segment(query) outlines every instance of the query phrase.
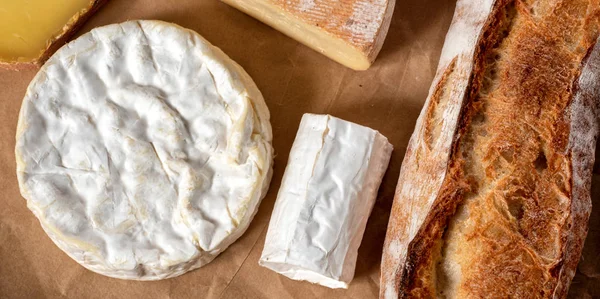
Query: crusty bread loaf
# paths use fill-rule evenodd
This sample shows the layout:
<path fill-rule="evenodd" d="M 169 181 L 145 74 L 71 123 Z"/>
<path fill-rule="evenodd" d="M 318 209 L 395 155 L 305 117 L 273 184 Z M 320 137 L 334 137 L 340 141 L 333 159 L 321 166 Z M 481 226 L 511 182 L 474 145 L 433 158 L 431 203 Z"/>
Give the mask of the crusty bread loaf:
<path fill-rule="evenodd" d="M 93 15 L 109 0 L 90 0 L 87 8 L 83 11 L 73 16 L 65 25 L 60 33 L 58 33 L 49 40 L 47 42 L 46 48 L 42 51 L 38 57 L 30 61 L 22 61 L 0 60 L 0 68 L 16 70 L 33 69 L 37 68 L 41 66 L 60 48 L 70 40 L 92 15 Z"/>
<path fill-rule="evenodd" d="M 402 167 L 384 247 L 380 294 L 382 298 L 430 297 L 451 298 L 493 297 L 504 298 L 564 298 L 574 275 L 586 234 L 591 205 L 590 198 L 591 175 L 598 130 L 597 120 L 600 98 L 600 44 L 596 44 L 599 30 L 600 0 L 459 0 L 443 51 L 437 74 L 409 145 Z"/>

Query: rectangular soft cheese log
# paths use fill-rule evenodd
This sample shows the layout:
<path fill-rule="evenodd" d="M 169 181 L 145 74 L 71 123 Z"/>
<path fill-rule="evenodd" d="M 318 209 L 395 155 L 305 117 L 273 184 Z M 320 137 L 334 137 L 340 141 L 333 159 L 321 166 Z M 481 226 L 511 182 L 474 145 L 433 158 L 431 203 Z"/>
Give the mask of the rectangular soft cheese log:
<path fill-rule="evenodd" d="M 265 244 L 259 264 L 295 280 L 305 280 L 333 288 L 347 288 L 354 275 L 357 253 L 370 213 L 375 201 L 378 189 L 388 165 L 393 147 L 385 137 L 375 130 L 327 115 L 304 114 L 290 154 L 288 163 L 270 222 Z"/>
<path fill-rule="evenodd" d="M 374 61 L 382 46 L 389 28 L 396 0 L 221 0 L 224 2 L 240 10 L 339 63 L 356 70 L 364 70 L 369 68 Z"/>

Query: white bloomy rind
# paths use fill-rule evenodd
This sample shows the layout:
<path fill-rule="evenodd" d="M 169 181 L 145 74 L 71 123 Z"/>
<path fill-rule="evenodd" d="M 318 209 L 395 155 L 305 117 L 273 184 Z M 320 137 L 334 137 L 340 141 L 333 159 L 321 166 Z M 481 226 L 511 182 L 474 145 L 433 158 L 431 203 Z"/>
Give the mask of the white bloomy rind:
<path fill-rule="evenodd" d="M 17 172 L 21 193 L 51 239 L 72 258 L 88 269 L 108 276 L 125 279 L 152 280 L 173 277 L 207 264 L 245 232 L 269 186 L 273 162 L 272 136 L 268 109 L 259 90 L 245 71 L 222 52 L 196 33 L 173 24 L 157 21 L 130 21 L 95 29 L 63 47 L 43 66 L 28 88 L 21 110 L 16 137 Z"/>
<path fill-rule="evenodd" d="M 304 114 L 289 159 L 270 222 L 265 244 L 259 264 L 271 269 L 292 279 L 305 280 L 332 288 L 347 288 L 354 275 L 358 249 L 381 182 L 388 165 L 393 147 L 384 136 L 371 129 L 327 115 Z"/>

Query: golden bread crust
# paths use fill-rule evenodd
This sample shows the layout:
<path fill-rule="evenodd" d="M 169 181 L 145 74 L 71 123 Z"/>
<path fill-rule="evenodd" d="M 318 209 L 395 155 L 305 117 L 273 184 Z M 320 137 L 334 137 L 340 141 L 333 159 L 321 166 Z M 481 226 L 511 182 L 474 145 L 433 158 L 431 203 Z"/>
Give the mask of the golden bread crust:
<path fill-rule="evenodd" d="M 436 139 L 445 134 L 453 136 L 448 160 L 412 159 L 445 168 L 442 183 L 434 187 L 435 198 L 431 204 L 422 209 L 421 222 L 414 216 L 403 216 L 402 206 L 394 207 L 388 229 L 382 267 L 382 297 L 465 297 L 564 298 L 576 267 L 587 231 L 587 221 L 590 211 L 589 188 L 597 130 L 596 119 L 599 96 L 597 84 L 585 81 L 586 76 L 600 74 L 597 62 L 600 50 L 595 46 L 598 35 L 600 4 L 595 0 L 552 0 L 548 1 L 501 0 L 493 2 L 472 56 L 473 66 L 464 95 L 460 100 L 447 99 L 436 90 L 452 89 L 462 77 L 452 78 L 454 73 L 461 70 L 461 65 L 454 62 L 445 68 L 428 100 L 415 134 L 422 131 L 426 133 L 410 141 L 419 144 L 406 154 L 422 157 L 435 149 Z M 410 199 L 402 185 L 417 185 L 420 176 L 428 175 L 426 170 L 419 169 L 412 176 L 400 177 L 396 201 L 407 203 Z M 449 105 L 459 105 L 461 112 L 455 126 L 444 126 L 444 115 Z M 400 233 L 399 225 L 418 228 L 412 236 Z M 455 18 L 470 14 L 459 3 Z M 407 250 L 405 255 L 393 252 L 399 248 Z"/>

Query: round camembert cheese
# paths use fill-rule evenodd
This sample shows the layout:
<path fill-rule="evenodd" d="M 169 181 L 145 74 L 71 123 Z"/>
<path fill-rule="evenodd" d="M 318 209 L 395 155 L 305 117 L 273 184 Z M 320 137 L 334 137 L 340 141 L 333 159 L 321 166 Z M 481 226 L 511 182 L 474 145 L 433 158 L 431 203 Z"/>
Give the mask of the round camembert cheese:
<path fill-rule="evenodd" d="M 17 174 L 22 195 L 50 238 L 71 257 L 86 268 L 108 276 L 125 279 L 152 280 L 173 277 L 207 264 L 239 237 L 247 229 L 270 182 L 273 161 L 272 136 L 268 109 L 259 90 L 245 71 L 227 56 L 196 33 L 173 24 L 157 21 L 131 21 L 95 29 L 63 47 L 43 66 L 28 88 L 21 110 L 16 137 Z"/>

